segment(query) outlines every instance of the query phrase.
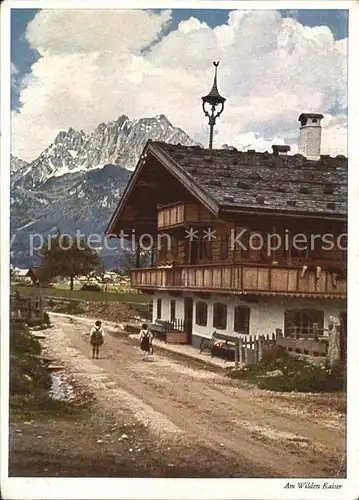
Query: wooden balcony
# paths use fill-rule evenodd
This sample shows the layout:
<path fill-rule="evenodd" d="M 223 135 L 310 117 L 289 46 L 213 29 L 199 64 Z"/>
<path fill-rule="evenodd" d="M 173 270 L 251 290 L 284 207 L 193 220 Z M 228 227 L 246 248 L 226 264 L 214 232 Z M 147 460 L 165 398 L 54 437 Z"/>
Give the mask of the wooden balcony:
<path fill-rule="evenodd" d="M 207 265 L 177 266 L 170 268 L 151 268 L 135 269 L 131 271 L 131 285 L 135 288 L 144 289 L 196 291 L 238 294 L 290 295 L 307 296 L 329 298 L 346 298 L 346 292 L 347 284 L 346 280 L 337 280 L 332 272 L 322 270 L 318 278 L 315 271 L 307 270 L 303 276 L 301 267 L 287 266 L 271 266 L 260 264 L 227 265 L 221 264 L 209 264 Z"/>
<path fill-rule="evenodd" d="M 158 209 L 158 229 L 168 228 L 183 224 L 185 220 L 185 207 L 183 203 L 178 203 L 176 204 L 163 207 Z"/>
<path fill-rule="evenodd" d="M 211 219 L 211 214 L 203 207 L 193 203 L 188 203 L 178 202 L 178 203 L 162 206 L 158 206 L 158 217 L 157 221 L 158 229 L 162 229 L 180 226 L 186 224 L 208 224 Z"/>

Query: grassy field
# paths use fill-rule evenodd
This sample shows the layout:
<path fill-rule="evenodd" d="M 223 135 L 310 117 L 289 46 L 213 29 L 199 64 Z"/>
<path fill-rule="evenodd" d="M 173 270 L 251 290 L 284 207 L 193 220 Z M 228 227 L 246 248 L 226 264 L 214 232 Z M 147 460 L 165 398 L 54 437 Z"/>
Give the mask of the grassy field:
<path fill-rule="evenodd" d="M 122 293 L 126 291 L 130 291 L 134 293 L 136 293 L 136 291 L 132 289 L 125 285 L 118 285 L 108 284 L 106 285 L 98 285 L 103 287 L 105 286 L 104 291 L 114 293 Z M 65 283 L 54 283 L 52 287 L 63 290 L 69 290 L 69 284 Z M 75 283 L 74 286 L 74 290 L 81 290 L 83 284 Z"/>
<path fill-rule="evenodd" d="M 76 289 L 70 292 L 69 288 L 41 288 L 31 286 L 13 285 L 12 284 L 11 289 L 12 294 L 17 289 L 21 295 L 38 296 L 42 293 L 42 295 L 52 297 L 60 297 L 88 301 L 103 302 L 116 301 L 144 303 L 148 303 L 151 301 L 151 297 L 143 294 L 132 291 L 127 292 L 125 289 L 121 292 L 88 291 L 80 290 Z"/>

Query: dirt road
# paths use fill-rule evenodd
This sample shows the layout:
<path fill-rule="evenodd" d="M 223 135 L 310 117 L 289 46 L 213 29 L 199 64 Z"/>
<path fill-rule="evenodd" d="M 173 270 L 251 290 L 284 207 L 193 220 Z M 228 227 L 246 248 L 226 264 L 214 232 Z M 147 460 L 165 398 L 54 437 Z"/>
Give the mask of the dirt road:
<path fill-rule="evenodd" d="M 97 394 L 99 406 L 113 416 L 118 412 L 129 412 L 146 427 L 153 441 L 171 443 L 172 454 L 181 454 L 181 450 L 200 450 L 201 460 L 209 461 L 215 469 L 227 471 L 226 477 L 342 477 L 345 451 L 345 416 L 339 407 L 344 403 L 341 396 L 281 394 L 257 389 L 227 378 L 224 374 L 194 367 L 190 361 L 173 359 L 163 351 L 159 351 L 148 361 L 143 361 L 137 344 L 126 336 L 107 329 L 106 340 L 99 360 L 92 360 L 89 342 L 89 323 L 79 318 L 73 320 L 55 315 L 53 319 L 55 326 L 49 332 L 45 343 L 49 352 L 64 364 L 65 368 Z"/>

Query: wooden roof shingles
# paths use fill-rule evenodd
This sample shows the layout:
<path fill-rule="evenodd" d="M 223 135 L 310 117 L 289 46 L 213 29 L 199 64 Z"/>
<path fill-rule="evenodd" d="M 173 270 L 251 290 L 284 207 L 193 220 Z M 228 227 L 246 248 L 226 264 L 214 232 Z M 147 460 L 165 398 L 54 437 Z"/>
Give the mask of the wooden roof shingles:
<path fill-rule="evenodd" d="M 234 150 L 210 150 L 195 146 L 190 147 L 151 141 L 150 146 L 163 152 L 198 185 L 214 199 L 221 208 L 266 209 L 287 212 L 331 214 L 344 217 L 347 213 L 347 163 L 347 158 L 341 155 L 334 157 L 323 155 L 318 161 L 308 160 L 301 155 L 276 155 L 251 151 L 241 152 Z"/>

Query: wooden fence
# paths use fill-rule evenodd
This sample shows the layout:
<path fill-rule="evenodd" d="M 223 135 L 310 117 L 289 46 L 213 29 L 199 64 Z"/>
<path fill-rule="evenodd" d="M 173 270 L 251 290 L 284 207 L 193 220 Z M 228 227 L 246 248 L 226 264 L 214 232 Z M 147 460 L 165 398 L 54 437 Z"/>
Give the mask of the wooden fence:
<path fill-rule="evenodd" d="M 166 342 L 170 344 L 187 344 L 187 334 L 185 326 L 186 325 L 185 321 L 181 320 L 177 320 L 173 321 L 170 321 L 166 333 Z"/>
<path fill-rule="evenodd" d="M 284 337 L 281 330 L 277 329 L 275 335 L 256 335 L 258 336 L 249 335 L 245 337 L 236 337 L 235 342 L 235 361 L 236 367 L 248 364 L 253 364 L 262 360 L 264 356 L 272 351 L 277 347 L 283 347 L 291 356 L 299 358 L 313 364 L 319 364 L 328 359 L 328 355 L 329 337 L 311 338 L 304 338 Z"/>
<path fill-rule="evenodd" d="M 253 364 L 259 362 L 267 352 L 271 350 L 275 347 L 276 343 L 276 338 L 272 335 L 263 335 L 255 336 L 249 335 L 247 338 L 242 337 L 236 338 L 235 362 L 241 364 Z"/>
<path fill-rule="evenodd" d="M 184 332 L 185 330 L 185 321 L 182 319 L 176 319 L 174 320 L 173 320 L 165 322 L 164 326 L 165 330 L 166 333 L 171 332 Z"/>
<path fill-rule="evenodd" d="M 279 336 L 276 340 L 277 346 L 285 349 L 289 354 L 314 364 L 319 364 L 326 360 L 328 356 L 328 337 L 321 337 L 320 339 L 306 338 L 296 338 Z"/>
<path fill-rule="evenodd" d="M 11 296 L 10 307 L 11 313 L 11 317 L 16 320 L 24 321 L 28 323 L 37 321 L 42 323 L 44 319 L 44 300 L 42 296 L 38 297 L 21 297 L 15 294 L 16 295 Z"/>

